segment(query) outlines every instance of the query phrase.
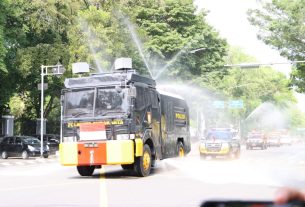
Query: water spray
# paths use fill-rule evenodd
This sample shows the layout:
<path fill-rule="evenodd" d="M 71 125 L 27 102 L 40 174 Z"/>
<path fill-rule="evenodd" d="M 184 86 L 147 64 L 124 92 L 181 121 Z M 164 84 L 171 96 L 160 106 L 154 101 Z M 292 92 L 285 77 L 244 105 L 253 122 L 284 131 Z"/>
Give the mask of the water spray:
<path fill-rule="evenodd" d="M 81 27 L 82 32 L 86 34 L 87 40 L 88 45 L 91 53 L 93 56 L 94 62 L 96 65 L 99 73 L 102 73 L 104 71 L 100 63 L 100 59 L 96 56 L 97 52 L 94 47 L 92 43 L 93 38 L 94 39 L 97 39 L 95 35 L 91 30 L 87 21 L 83 19 L 79 19 L 79 20 Z"/>
<path fill-rule="evenodd" d="M 124 16 L 120 13 L 119 15 L 123 18 L 123 22 L 128 28 L 128 30 L 132 38 L 132 39 L 136 45 L 136 46 L 141 57 L 151 77 L 153 77 L 150 66 L 145 56 L 143 50 L 144 52 L 142 45 L 143 45 L 138 36 L 133 25 L 130 21 L 126 16 Z"/>

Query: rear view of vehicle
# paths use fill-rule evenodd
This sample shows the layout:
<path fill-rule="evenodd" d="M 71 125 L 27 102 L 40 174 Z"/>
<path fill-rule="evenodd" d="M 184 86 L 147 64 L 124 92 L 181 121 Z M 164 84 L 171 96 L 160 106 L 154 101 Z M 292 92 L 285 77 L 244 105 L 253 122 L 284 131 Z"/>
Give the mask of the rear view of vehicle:
<path fill-rule="evenodd" d="M 291 146 L 292 144 L 292 138 L 288 136 L 282 136 L 280 139 L 280 145 L 282 145 Z"/>
<path fill-rule="evenodd" d="M 281 146 L 281 142 L 280 135 L 275 133 L 271 133 L 271 135 L 270 133 L 268 139 L 267 143 L 268 141 L 268 146 L 271 147 L 279 147 Z"/>
<path fill-rule="evenodd" d="M 247 138 L 246 144 L 246 148 L 247 150 L 251 150 L 255 148 L 259 148 L 263 150 L 267 149 L 267 140 L 266 136 L 262 133 L 250 133 Z"/>
<path fill-rule="evenodd" d="M 237 136 L 237 132 L 231 129 L 213 129 L 208 132 L 206 137 L 203 139 L 201 141 L 199 149 L 201 158 L 205 158 L 209 156 L 213 157 L 222 156 L 222 157 L 237 158 L 240 156 L 240 141 Z"/>

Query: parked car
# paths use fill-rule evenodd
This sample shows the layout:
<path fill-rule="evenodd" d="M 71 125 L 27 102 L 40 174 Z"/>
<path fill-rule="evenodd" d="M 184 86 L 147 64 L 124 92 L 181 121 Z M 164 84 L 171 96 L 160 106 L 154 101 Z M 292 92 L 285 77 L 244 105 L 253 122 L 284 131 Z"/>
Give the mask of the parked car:
<path fill-rule="evenodd" d="M 41 152 L 41 144 L 40 140 L 34 137 L 30 136 L 9 136 L 4 138 L 0 144 L 0 151 L 2 159 L 6 159 L 9 157 L 17 157 L 21 156 L 24 160 L 30 157 L 40 156 Z M 43 150 L 43 156 L 44 158 L 48 158 L 49 154 L 49 147 L 48 145 L 44 145 Z"/>
<path fill-rule="evenodd" d="M 60 136 L 55 134 L 44 134 L 43 137 L 43 142 L 47 144 L 49 147 L 51 155 L 52 154 L 59 150 L 60 138 Z M 41 140 L 41 136 L 39 135 L 34 135 L 34 137 L 36 137 L 40 140 Z"/>
<path fill-rule="evenodd" d="M 258 148 L 263 149 L 261 150 L 267 149 L 267 140 L 266 136 L 262 133 L 250 133 L 247 138 L 246 145 L 246 149 L 249 150 L 250 150 L 254 148 Z"/>

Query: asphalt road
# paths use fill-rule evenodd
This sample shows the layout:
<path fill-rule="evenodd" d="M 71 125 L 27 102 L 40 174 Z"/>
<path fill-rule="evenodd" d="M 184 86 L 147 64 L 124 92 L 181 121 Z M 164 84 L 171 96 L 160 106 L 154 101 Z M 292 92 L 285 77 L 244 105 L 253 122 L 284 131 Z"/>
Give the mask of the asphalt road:
<path fill-rule="evenodd" d="M 305 145 L 295 145 L 276 148 L 270 148 L 266 150 L 242 150 L 241 158 L 237 160 L 212 159 L 200 160 L 196 145 L 192 148 L 195 150 L 184 159 L 169 159 L 158 162 L 151 176 L 144 178 L 135 177 L 131 172 L 123 171 L 120 166 L 107 166 L 101 169 L 97 169 L 92 177 L 80 177 L 77 173 L 75 167 L 61 167 L 56 158 L 23 160 L 19 159 L 0 160 L 0 206 L 37 206 L 41 207 L 56 206 L 76 207 L 81 206 L 199 206 L 202 201 L 212 199 L 256 199 L 265 200 L 272 199 L 277 189 L 283 186 L 288 186 L 301 188 L 305 186 Z"/>

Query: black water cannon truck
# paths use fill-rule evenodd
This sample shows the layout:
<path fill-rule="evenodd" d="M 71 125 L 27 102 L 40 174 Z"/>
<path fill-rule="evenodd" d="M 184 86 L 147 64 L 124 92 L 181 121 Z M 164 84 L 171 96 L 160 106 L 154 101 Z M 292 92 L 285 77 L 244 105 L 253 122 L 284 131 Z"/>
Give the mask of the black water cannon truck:
<path fill-rule="evenodd" d="M 138 176 L 148 176 L 156 160 L 185 155 L 191 151 L 189 121 L 189 110 L 185 100 L 180 96 L 156 89 L 156 81 L 151 78 L 139 75 L 132 67 L 132 62 L 130 58 L 120 58 L 115 61 L 113 72 L 107 73 L 92 74 L 85 77 L 65 79 L 65 87 L 62 91 L 61 100 L 61 128 L 60 161 L 62 165 L 71 166 L 76 166 L 78 173 L 82 176 L 91 176 L 96 168 L 100 168 L 104 165 L 121 165 L 123 169 L 135 171 Z M 76 67 L 76 71 L 82 71 L 81 67 Z"/>

